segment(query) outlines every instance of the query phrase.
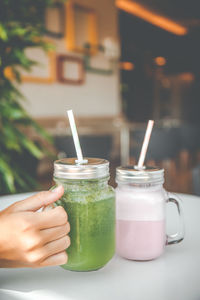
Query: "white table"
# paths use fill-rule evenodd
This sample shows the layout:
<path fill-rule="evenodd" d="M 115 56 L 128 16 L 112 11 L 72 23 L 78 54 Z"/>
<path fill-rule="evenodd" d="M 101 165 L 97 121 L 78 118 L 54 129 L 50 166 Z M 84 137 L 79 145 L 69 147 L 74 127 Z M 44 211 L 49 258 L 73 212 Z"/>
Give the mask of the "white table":
<path fill-rule="evenodd" d="M 39 269 L 0 269 L 0 300 L 14 300 L 18 299 L 35 300 L 53 300 L 122 300 L 200 300 L 200 198 L 189 195 L 181 195 L 185 217 L 186 231 L 186 235 L 184 241 L 179 244 L 166 247 L 165 254 L 157 260 L 145 262 L 139 262 L 129 261 L 116 256 L 101 270 L 93 272 L 73 272 L 67 271 L 59 267 L 50 267 Z M 0 197 L 0 210 L 15 201 L 24 198 L 28 195 L 16 195 L 7 197 Z M 168 212 L 170 224 L 170 231 L 176 225 L 175 218 L 176 216 L 174 207 L 170 207 Z"/>

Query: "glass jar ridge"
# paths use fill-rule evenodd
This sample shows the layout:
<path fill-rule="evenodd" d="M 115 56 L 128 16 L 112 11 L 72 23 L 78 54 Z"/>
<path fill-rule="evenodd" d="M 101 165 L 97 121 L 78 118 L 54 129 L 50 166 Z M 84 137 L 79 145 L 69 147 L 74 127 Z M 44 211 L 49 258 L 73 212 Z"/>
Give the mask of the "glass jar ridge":
<path fill-rule="evenodd" d="M 54 180 L 57 185 L 61 185 L 60 184 L 64 187 L 64 190 L 73 191 L 80 191 L 80 189 L 83 191 L 91 191 L 95 189 L 102 189 L 107 187 L 108 185 L 108 181 L 110 177 L 111 176 L 108 176 L 106 177 L 94 179 L 81 179 L 77 180 L 73 179 L 66 179 L 58 178 L 54 177 Z"/>

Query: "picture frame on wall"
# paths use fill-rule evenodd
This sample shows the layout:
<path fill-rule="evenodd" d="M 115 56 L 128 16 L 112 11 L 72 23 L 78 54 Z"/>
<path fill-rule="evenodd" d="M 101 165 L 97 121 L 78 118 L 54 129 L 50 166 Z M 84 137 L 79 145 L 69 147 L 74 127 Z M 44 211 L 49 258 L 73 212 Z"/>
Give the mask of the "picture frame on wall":
<path fill-rule="evenodd" d="M 83 5 L 78 4 L 73 1 L 68 1 L 65 6 L 66 8 L 66 35 L 65 39 L 66 45 L 67 50 L 91 55 L 95 54 L 98 50 L 98 46 L 97 23 L 97 16 L 96 11 L 92 8 Z"/>
<path fill-rule="evenodd" d="M 84 83 L 85 79 L 85 73 L 83 60 L 80 58 L 75 56 L 65 55 L 58 55 L 57 58 L 57 78 L 58 82 L 65 84 L 78 85 L 80 85 Z"/>
<path fill-rule="evenodd" d="M 102 54 L 92 57 L 87 55 L 84 58 L 84 62 L 85 70 L 88 72 L 100 75 L 108 76 L 113 74 L 114 70 L 114 62 L 106 58 L 104 58 L 106 57 Z"/>
<path fill-rule="evenodd" d="M 56 73 L 56 55 L 54 50 L 51 50 L 46 53 L 41 49 L 37 48 L 33 49 L 27 49 L 27 55 L 29 58 L 34 60 L 37 56 L 37 64 L 31 68 L 31 73 L 27 71 L 22 70 L 22 82 L 40 83 L 49 84 L 53 83 L 55 81 Z"/>
<path fill-rule="evenodd" d="M 37 48 L 27 48 L 26 51 L 27 56 L 34 61 L 37 57 L 37 61 L 36 65 L 32 66 L 30 72 L 25 70 L 21 68 L 17 68 L 21 75 L 21 80 L 22 82 L 35 83 L 52 84 L 51 83 L 55 82 L 56 76 L 56 58 L 55 51 L 51 50 L 47 53 L 43 50 L 39 48 L 35 47 Z M 11 80 L 15 80 L 15 75 L 10 67 L 7 67 L 4 73 L 7 78 Z"/>
<path fill-rule="evenodd" d="M 45 12 L 44 20 L 45 26 L 45 34 L 53 38 L 63 38 L 65 34 L 65 13 L 64 4 L 57 2 L 55 2 L 53 6 L 47 8 Z M 53 19 L 53 23 L 52 21 Z"/>

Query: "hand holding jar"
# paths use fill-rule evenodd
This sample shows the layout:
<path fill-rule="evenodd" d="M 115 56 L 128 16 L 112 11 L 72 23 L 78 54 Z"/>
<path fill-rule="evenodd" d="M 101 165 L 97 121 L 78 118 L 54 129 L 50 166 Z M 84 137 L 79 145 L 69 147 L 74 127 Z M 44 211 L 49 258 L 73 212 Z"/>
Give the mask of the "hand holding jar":
<path fill-rule="evenodd" d="M 38 267 L 64 264 L 67 260 L 67 255 L 65 250 L 70 246 L 70 239 L 68 235 L 70 228 L 67 214 L 63 208 L 59 206 L 51 210 L 47 211 L 37 212 L 41 207 L 49 205 L 56 201 L 63 195 L 64 191 L 63 187 L 61 186 L 52 191 L 41 192 L 27 199 L 17 202 L 0 212 L 0 267 L 12 268 L 19 267 Z"/>

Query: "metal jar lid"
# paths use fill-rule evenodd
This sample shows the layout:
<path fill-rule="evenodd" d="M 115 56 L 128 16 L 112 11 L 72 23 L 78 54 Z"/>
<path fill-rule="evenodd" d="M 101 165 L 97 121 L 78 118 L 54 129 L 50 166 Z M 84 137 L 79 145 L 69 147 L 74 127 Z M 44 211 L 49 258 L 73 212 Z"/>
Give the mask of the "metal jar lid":
<path fill-rule="evenodd" d="M 137 166 L 121 166 L 117 168 L 116 173 L 116 182 L 131 183 L 135 184 L 148 183 L 164 183 L 164 169 L 159 169 L 161 168 L 147 166 L 142 169 L 138 169 Z"/>
<path fill-rule="evenodd" d="M 109 176 L 109 163 L 107 160 L 98 158 L 85 158 L 85 163 L 79 164 L 76 162 L 78 158 L 63 158 L 65 159 L 56 160 L 54 163 L 54 176 L 55 178 L 68 179 L 94 179 L 101 178 Z"/>

